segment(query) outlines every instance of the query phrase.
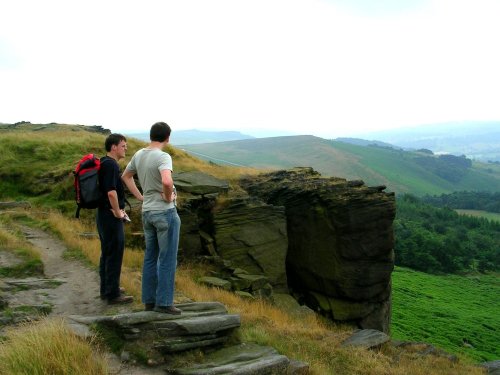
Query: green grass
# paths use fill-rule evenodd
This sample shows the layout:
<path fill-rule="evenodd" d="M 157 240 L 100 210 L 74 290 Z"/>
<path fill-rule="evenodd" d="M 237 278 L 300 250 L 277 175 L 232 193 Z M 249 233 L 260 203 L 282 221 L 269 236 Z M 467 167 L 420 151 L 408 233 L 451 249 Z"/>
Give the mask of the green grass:
<path fill-rule="evenodd" d="M 311 166 L 325 177 L 332 176 L 341 177 L 350 180 L 362 179 L 367 185 L 386 185 L 389 191 L 419 195 L 433 195 L 462 190 L 500 191 L 500 169 L 493 165 L 474 162 L 472 166 L 459 181 L 455 183 L 444 179 L 418 163 L 415 158 L 423 155 L 389 148 L 355 145 L 309 136 L 291 136 L 202 144 L 183 146 L 187 150 L 211 156 L 215 163 L 221 163 L 221 159 L 226 161 L 256 168 L 283 169 L 299 166 Z M 202 157 L 206 160 L 211 160 L 211 157 Z"/>
<path fill-rule="evenodd" d="M 333 142 L 334 147 L 357 156 L 366 167 L 385 177 L 390 190 L 400 193 L 406 193 L 411 192 L 418 195 L 425 194 L 437 194 L 442 193 L 451 188 L 451 184 L 428 171 L 415 163 L 411 153 L 398 150 L 375 147 L 365 147 L 347 144 L 340 142 Z M 369 180 L 365 180 L 369 184 L 373 183 Z"/>
<path fill-rule="evenodd" d="M 38 259 L 29 259 L 16 266 L 6 267 L 0 267 L 0 277 L 18 278 L 22 278 L 30 276 L 41 275 L 43 274 L 43 263 Z"/>
<path fill-rule="evenodd" d="M 496 221 L 500 222 L 500 214 L 498 213 L 491 212 L 479 210 L 463 209 L 456 209 L 455 211 L 459 213 L 459 214 L 471 216 L 476 217 L 482 217 L 492 221 Z"/>
<path fill-rule="evenodd" d="M 392 318 L 391 335 L 396 339 L 431 343 L 453 353 L 464 354 L 478 361 L 494 360 L 500 358 L 499 334 L 500 330 L 500 279 L 498 275 L 454 276 L 435 276 L 399 267 L 396 267 L 393 277 Z"/>

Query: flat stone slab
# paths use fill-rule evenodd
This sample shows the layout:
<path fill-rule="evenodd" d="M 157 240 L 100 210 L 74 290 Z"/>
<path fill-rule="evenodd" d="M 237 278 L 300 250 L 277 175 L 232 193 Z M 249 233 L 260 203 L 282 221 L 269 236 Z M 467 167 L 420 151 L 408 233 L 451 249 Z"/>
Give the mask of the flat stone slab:
<path fill-rule="evenodd" d="M 487 374 L 490 375 L 500 375 L 500 360 L 495 360 L 493 361 L 485 362 L 481 363 L 481 366 L 487 369 Z"/>
<path fill-rule="evenodd" d="M 249 343 L 242 344 L 225 348 L 211 354 L 205 356 L 206 362 L 188 368 L 175 370 L 173 373 L 177 375 L 218 375 L 222 374 L 243 375 L 272 375 L 287 374 L 290 361 L 287 357 L 279 354 L 276 350 L 272 348 Z"/>
<path fill-rule="evenodd" d="M 229 184 L 227 181 L 219 179 L 211 175 L 196 171 L 176 173 L 174 175 L 176 187 L 181 191 L 189 192 L 189 193 L 201 195 L 224 192 L 229 189 Z"/>
<path fill-rule="evenodd" d="M 0 247 L 0 267 L 13 267 L 15 266 L 23 263 L 23 259 L 22 259 L 13 253 L 12 253 L 8 251 L 3 251 Z"/>
<path fill-rule="evenodd" d="M 371 348 L 377 347 L 389 341 L 390 341 L 390 337 L 386 334 L 380 331 L 372 329 L 364 329 L 362 330 L 358 330 L 341 344 L 342 347 L 351 346 L 364 347 L 368 349 Z"/>
<path fill-rule="evenodd" d="M 20 208 L 31 208 L 31 204 L 27 201 L 9 201 L 7 202 L 0 202 L 0 209 Z"/>
<path fill-rule="evenodd" d="M 89 325 L 89 324 L 100 323 L 113 326 L 131 326 L 154 321 L 175 320 L 182 319 L 188 317 L 194 317 L 227 314 L 227 311 L 224 305 L 218 302 L 200 302 L 196 303 L 192 303 L 178 304 L 175 306 L 182 310 L 181 315 L 175 315 L 160 313 L 152 311 L 144 311 L 106 316 L 83 316 L 73 315 L 69 316 L 70 319 L 76 322 Z"/>
<path fill-rule="evenodd" d="M 199 282 L 201 283 L 209 286 L 221 288 L 225 290 L 231 290 L 231 282 L 228 281 L 217 277 L 210 276 L 207 276 L 200 278 Z"/>
<path fill-rule="evenodd" d="M 183 311 L 180 315 L 175 315 L 149 311 L 135 312 L 110 316 L 69 316 L 71 323 L 87 325 L 98 324 L 116 333 L 128 341 L 140 340 L 161 353 L 171 353 L 225 343 L 233 330 L 241 325 L 240 316 L 236 314 L 228 314 L 225 306 L 217 302 L 207 302 L 203 303 L 189 303 L 175 305 Z M 82 326 L 74 325 L 81 331 Z"/>
<path fill-rule="evenodd" d="M 46 289 L 55 288 L 60 285 L 66 281 L 59 279 L 37 278 L 25 278 L 23 279 L 4 279 L 2 284 L 0 286 L 3 290 L 10 290 L 14 288 L 33 289 Z"/>

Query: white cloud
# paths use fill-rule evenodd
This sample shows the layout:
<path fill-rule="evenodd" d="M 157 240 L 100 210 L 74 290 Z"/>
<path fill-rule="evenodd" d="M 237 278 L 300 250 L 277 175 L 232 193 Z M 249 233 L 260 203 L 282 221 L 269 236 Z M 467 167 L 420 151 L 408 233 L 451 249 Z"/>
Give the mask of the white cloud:
<path fill-rule="evenodd" d="M 499 119 L 500 56 L 494 40 L 500 33 L 500 2 L 486 0 L 468 1 L 434 0 L 409 2 L 410 7 L 401 10 L 400 2 L 386 1 L 382 10 L 358 1 L 356 9 L 340 1 L 303 0 L 207 1 L 90 1 L 84 2 L 7 0 L 0 3 L 0 86 L 0 121 L 64 122 L 102 125 L 121 132 L 146 129 L 158 119 L 171 123 L 174 129 L 203 128 L 236 130 L 258 128 L 277 129 L 328 136 L 347 135 L 359 131 L 438 121 L 477 119 Z"/>

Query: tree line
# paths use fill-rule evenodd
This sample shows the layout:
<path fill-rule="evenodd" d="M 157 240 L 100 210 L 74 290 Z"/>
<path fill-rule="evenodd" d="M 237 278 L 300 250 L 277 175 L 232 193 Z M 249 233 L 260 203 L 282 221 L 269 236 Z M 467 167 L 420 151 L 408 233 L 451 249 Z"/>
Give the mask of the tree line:
<path fill-rule="evenodd" d="M 448 207 L 454 209 L 465 209 L 482 210 L 491 212 L 500 213 L 500 192 L 484 192 L 462 191 L 460 192 L 456 192 L 449 194 L 443 194 L 439 196 L 431 196 L 427 195 L 422 198 L 422 201 L 438 207 Z"/>
<path fill-rule="evenodd" d="M 404 195 L 397 198 L 397 212 L 394 224 L 396 241 L 395 242 L 395 263 L 399 265 L 430 273 L 457 273 L 475 271 L 483 272 L 500 270 L 500 223 L 482 218 L 459 215 L 449 207 L 435 207 L 412 195 Z"/>
<path fill-rule="evenodd" d="M 423 167 L 434 174 L 450 182 L 459 182 L 466 174 L 468 170 L 472 165 L 472 161 L 464 156 L 444 155 L 439 155 L 438 157 L 432 156 L 421 156 L 414 159 L 416 163 Z"/>

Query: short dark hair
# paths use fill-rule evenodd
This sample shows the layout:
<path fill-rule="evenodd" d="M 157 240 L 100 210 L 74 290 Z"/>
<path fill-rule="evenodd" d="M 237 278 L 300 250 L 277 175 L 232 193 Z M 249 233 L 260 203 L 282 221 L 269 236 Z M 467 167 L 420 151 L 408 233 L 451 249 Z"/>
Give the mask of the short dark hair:
<path fill-rule="evenodd" d="M 158 122 L 154 124 L 153 124 L 150 130 L 150 139 L 151 141 L 162 142 L 166 141 L 169 137 L 171 133 L 171 129 L 169 125 L 167 123 L 163 122 Z"/>
<path fill-rule="evenodd" d="M 107 152 L 111 151 L 112 145 L 117 145 L 122 141 L 126 141 L 126 137 L 121 134 L 115 133 L 109 134 L 105 141 L 105 148 Z"/>

